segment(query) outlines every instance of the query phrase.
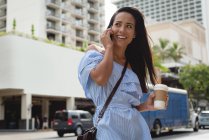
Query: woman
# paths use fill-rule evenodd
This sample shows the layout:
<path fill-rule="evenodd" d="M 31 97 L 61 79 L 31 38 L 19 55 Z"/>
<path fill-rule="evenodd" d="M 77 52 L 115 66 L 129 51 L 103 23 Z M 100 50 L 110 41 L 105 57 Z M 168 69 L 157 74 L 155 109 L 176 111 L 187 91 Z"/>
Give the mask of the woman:
<path fill-rule="evenodd" d="M 150 94 L 148 100 L 144 103 L 140 103 L 140 99 L 147 90 L 147 72 L 149 73 L 149 77 L 152 84 L 155 84 L 155 76 L 149 44 L 142 14 L 137 9 L 129 7 L 123 7 L 114 14 L 111 19 L 108 27 L 101 36 L 101 41 L 105 49 L 104 53 L 90 49 L 81 60 L 78 73 L 80 82 L 85 92 L 86 97 L 92 99 L 97 108 L 94 117 L 94 125 L 98 119 L 98 115 L 112 89 L 119 78 L 126 61 L 128 61 L 128 67 L 122 81 L 110 103 L 103 117 L 97 125 L 97 140 L 151 140 L 150 131 L 145 121 L 140 112 L 141 111 L 154 110 L 153 104 L 154 94 Z"/>

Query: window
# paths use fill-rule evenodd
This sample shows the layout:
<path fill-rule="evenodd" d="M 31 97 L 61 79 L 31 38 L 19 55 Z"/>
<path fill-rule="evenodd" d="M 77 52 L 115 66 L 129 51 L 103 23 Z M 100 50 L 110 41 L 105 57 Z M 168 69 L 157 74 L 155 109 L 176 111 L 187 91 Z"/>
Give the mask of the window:
<path fill-rule="evenodd" d="M 78 119 L 78 115 L 74 114 L 72 114 L 71 117 L 73 119 Z"/>
<path fill-rule="evenodd" d="M 80 116 L 81 119 L 91 119 L 91 115 L 87 113 L 81 113 Z"/>

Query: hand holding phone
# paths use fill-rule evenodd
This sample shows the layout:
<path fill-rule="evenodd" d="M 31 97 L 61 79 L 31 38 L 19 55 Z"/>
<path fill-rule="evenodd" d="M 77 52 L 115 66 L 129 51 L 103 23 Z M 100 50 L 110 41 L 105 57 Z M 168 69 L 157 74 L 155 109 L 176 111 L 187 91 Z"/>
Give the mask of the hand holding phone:
<path fill-rule="evenodd" d="M 105 30 L 101 36 L 101 41 L 105 48 L 108 47 L 112 47 L 113 45 L 113 32 L 111 28 L 107 28 L 109 29 Z"/>

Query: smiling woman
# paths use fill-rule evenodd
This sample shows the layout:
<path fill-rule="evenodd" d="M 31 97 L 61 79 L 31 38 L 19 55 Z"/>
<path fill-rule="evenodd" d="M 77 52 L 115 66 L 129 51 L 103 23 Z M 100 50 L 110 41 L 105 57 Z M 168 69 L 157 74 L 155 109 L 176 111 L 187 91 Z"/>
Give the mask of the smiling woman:
<path fill-rule="evenodd" d="M 151 140 L 149 128 L 140 112 L 141 111 L 147 111 L 155 109 L 153 105 L 155 94 L 150 94 L 145 102 L 141 104 L 140 100 L 143 94 L 147 92 L 147 78 L 149 78 L 153 85 L 155 84 L 156 78 L 152 61 L 152 57 L 145 26 L 143 16 L 137 9 L 130 7 L 123 7 L 116 11 L 111 18 L 106 30 L 101 35 L 101 42 L 105 49 L 101 54 L 95 46 L 95 50 L 90 44 L 91 48 L 86 52 L 79 65 L 78 72 L 79 80 L 85 92 L 86 97 L 91 99 L 96 106 L 96 109 L 94 117 L 94 124 L 97 129 L 96 140 L 102 140 Z M 114 95 L 111 101 L 102 118 L 100 117 L 103 111 L 103 107 L 106 102 L 112 95 Z M 124 76 L 120 84 L 120 86 L 117 81 L 122 76 L 121 71 L 124 75 Z M 114 90 L 116 85 L 119 85 L 118 88 L 114 94 L 110 91 Z M 126 71 L 123 70 L 127 67 Z M 98 124 L 98 120 L 100 120 Z"/>

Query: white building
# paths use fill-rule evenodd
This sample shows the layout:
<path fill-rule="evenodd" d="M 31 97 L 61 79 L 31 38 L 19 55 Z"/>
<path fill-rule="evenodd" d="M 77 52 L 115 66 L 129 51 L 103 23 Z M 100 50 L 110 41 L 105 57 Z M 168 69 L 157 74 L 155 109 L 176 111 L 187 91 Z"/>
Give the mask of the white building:
<path fill-rule="evenodd" d="M 0 87 L 0 129 L 31 129 L 33 128 L 31 124 L 32 120 L 35 116 L 39 116 L 41 120 L 45 115 L 48 119 L 50 124 L 54 116 L 55 111 L 61 109 L 76 109 L 79 102 L 84 101 L 79 98 L 84 98 L 84 92 L 78 80 L 77 73 L 78 65 L 83 53 L 78 51 L 57 46 L 34 40 L 12 35 L 1 36 L 0 39 L 1 48 L 0 46 Z"/>
<path fill-rule="evenodd" d="M 104 4 L 104 0 L 0 0 L 0 31 L 8 32 L 13 31 L 13 21 L 16 20 L 16 27 L 15 31 L 31 35 L 32 25 L 34 26 L 34 36 L 37 37 L 46 39 L 55 40 L 55 41 L 73 46 L 77 46 L 82 47 L 84 41 L 99 43 L 99 35 L 103 29 L 105 25 Z"/>
<path fill-rule="evenodd" d="M 199 23 L 203 25 L 205 31 L 205 42 L 207 42 L 202 44 L 206 44 L 207 48 L 206 53 L 207 51 L 207 55 L 209 55 L 209 11 L 208 13 L 209 5 L 209 1 L 207 0 L 112 0 L 112 3 L 116 5 L 118 9 L 119 8 L 121 7 L 128 6 L 135 7 L 141 11 L 145 16 L 147 19 L 147 17 L 157 22 L 159 22 L 163 24 L 162 22 L 168 21 L 172 21 L 174 22 L 178 21 L 182 21 L 190 19 L 194 19 L 195 20 Z M 209 58 L 208 56 L 208 60 L 209 62 Z"/>
<path fill-rule="evenodd" d="M 170 22 L 156 23 L 147 25 L 147 30 L 152 40 L 155 44 L 159 43 L 160 38 L 164 39 L 168 39 L 171 43 L 175 42 L 179 43 L 180 46 L 184 47 L 184 51 L 183 49 L 184 54 L 182 59 L 177 63 L 172 60 L 166 60 L 163 65 L 167 67 L 173 67 L 182 66 L 186 64 L 198 64 L 200 63 L 209 64 L 208 54 L 207 54 L 205 31 L 204 27 L 196 21 L 194 20 L 187 20 L 183 21 L 175 22 Z"/>

